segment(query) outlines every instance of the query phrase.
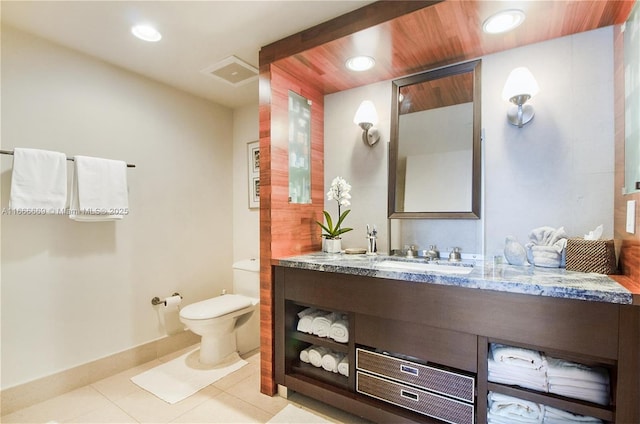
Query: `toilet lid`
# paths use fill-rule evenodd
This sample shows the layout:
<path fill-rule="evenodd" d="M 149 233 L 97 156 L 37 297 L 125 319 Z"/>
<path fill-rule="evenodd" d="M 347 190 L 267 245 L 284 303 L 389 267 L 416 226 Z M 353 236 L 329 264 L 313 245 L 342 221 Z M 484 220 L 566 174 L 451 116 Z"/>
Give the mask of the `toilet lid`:
<path fill-rule="evenodd" d="M 227 294 L 191 304 L 181 309 L 180 314 L 183 318 L 196 320 L 199 319 L 209 319 L 219 317 L 233 312 L 250 306 L 253 304 L 250 298 L 241 295 Z"/>

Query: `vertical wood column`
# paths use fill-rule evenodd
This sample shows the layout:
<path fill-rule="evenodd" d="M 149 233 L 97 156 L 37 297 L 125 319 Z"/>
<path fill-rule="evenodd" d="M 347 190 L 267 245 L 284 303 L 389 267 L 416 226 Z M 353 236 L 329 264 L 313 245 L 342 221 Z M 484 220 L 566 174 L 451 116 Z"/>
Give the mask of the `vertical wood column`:
<path fill-rule="evenodd" d="M 260 176 L 261 180 L 260 217 L 260 252 L 261 262 L 260 271 L 261 315 L 261 393 L 274 395 L 277 390 L 274 379 L 274 306 L 273 277 L 271 267 L 272 259 L 307 253 L 320 250 L 321 245 L 320 230 L 315 221 L 321 220 L 324 202 L 324 96 L 311 80 L 301 81 L 272 63 L 260 67 Z M 311 100 L 311 204 L 290 204 L 288 198 L 289 187 L 288 122 L 288 104 L 289 90 Z"/>

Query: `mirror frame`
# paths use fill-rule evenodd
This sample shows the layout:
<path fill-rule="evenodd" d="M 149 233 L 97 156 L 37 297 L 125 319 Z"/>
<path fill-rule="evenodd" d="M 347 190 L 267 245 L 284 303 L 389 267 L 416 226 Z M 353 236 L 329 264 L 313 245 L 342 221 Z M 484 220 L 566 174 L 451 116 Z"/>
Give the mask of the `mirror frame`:
<path fill-rule="evenodd" d="M 392 82 L 392 96 L 391 131 L 389 150 L 388 201 L 388 217 L 395 219 L 412 219 L 416 218 L 439 219 L 479 219 L 481 206 L 481 80 L 481 59 L 440 68 L 397 79 Z M 406 212 L 396 210 L 396 178 L 399 144 L 399 94 L 402 87 L 422 82 L 472 72 L 473 74 L 473 107 L 472 164 L 472 189 L 471 210 L 463 211 L 431 212 L 427 211 L 417 212 Z M 428 190 L 428 185 L 425 185 L 425 190 Z"/>

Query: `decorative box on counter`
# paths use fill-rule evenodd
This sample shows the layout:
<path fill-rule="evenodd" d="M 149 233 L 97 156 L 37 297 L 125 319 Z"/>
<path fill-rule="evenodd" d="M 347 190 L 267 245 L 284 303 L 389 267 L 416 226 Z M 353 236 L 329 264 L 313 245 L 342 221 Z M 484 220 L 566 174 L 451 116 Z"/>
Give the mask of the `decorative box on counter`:
<path fill-rule="evenodd" d="M 614 240 L 585 240 L 581 238 L 570 238 L 567 240 L 566 253 L 566 269 L 569 270 L 583 272 L 591 272 L 603 274 L 616 274 L 617 268 Z"/>

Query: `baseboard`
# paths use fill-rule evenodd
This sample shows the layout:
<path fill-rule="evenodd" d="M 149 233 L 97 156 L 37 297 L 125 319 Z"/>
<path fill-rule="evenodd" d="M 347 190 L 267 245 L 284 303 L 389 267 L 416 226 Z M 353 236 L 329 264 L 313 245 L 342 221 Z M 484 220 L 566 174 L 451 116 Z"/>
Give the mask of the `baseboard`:
<path fill-rule="evenodd" d="M 5 415 L 87 385 L 111 376 L 131 368 L 156 359 L 199 342 L 201 338 L 188 330 L 180 333 L 162 338 L 106 357 L 20 385 L 5 389 L 0 392 L 1 404 L 1 415 Z"/>

